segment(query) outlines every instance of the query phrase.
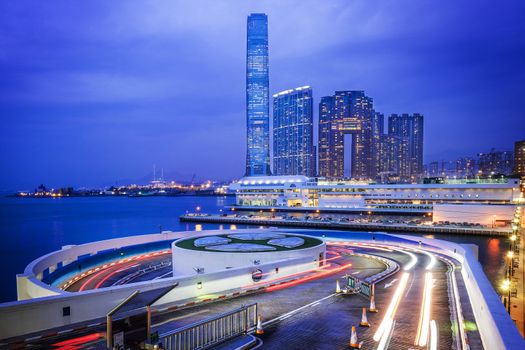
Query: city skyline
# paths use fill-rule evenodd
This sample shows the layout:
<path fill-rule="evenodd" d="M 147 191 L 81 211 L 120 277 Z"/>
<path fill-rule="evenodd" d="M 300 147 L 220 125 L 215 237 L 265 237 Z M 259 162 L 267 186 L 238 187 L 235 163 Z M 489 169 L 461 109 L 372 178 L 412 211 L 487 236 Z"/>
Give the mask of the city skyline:
<path fill-rule="evenodd" d="M 62 6 L 59 10 L 39 3 L 29 10 L 14 3 L 1 4 L 4 21 L 1 66 L 3 77 L 1 107 L 4 112 L 0 161 L 7 170 L 0 178 L 0 189 L 32 188 L 40 183 L 82 185 L 86 186 L 139 177 L 156 164 L 171 172 L 207 174 L 212 178 L 236 179 L 244 173 L 244 73 L 246 16 L 253 12 L 267 12 L 270 19 L 271 93 L 297 86 L 310 85 L 316 91 L 315 96 L 326 96 L 341 89 L 359 89 L 374 97 L 376 110 L 386 114 L 422 112 L 426 118 L 425 162 L 481 152 L 491 148 L 512 149 L 514 141 L 523 139 L 523 103 L 520 99 L 524 69 L 520 59 L 524 51 L 523 4 L 506 4 L 495 9 L 483 4 L 473 7 L 466 3 L 449 4 L 429 11 L 417 4 L 398 6 L 340 2 L 320 10 L 315 19 L 306 16 L 316 5 L 313 1 L 298 5 L 272 3 L 256 4 L 238 2 L 228 5 L 208 3 L 208 11 L 200 13 L 197 5 L 173 5 L 172 11 L 141 5 L 107 4 L 97 12 L 89 8 Z M 23 8 L 25 17 L 33 23 L 32 31 L 19 27 L 14 19 Z M 418 13 L 425 23 L 410 21 Z M 191 23 L 177 14 L 190 13 Z"/>

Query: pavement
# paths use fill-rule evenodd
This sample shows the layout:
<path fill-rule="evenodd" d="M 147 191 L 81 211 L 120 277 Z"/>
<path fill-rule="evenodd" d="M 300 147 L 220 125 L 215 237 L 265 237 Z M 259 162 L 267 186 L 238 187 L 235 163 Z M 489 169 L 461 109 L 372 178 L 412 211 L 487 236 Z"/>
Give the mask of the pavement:
<path fill-rule="evenodd" d="M 358 341 L 363 341 L 363 348 L 368 349 L 377 348 L 377 343 L 372 339 L 380 324 L 388 307 L 393 294 L 399 281 L 399 274 L 404 273 L 399 271 L 396 275 L 376 285 L 376 305 L 380 313 L 368 313 L 367 317 L 370 324 L 369 328 L 359 326 L 361 319 L 362 307 L 369 307 L 369 300 L 359 295 L 344 296 L 342 295 L 323 301 L 322 305 L 300 314 L 295 315 L 269 327 L 261 338 L 264 342 L 263 349 L 302 349 L 306 348 L 317 349 L 348 349 L 352 325 L 357 326 Z M 411 271 L 407 286 L 400 302 L 396 316 L 396 322 L 390 342 L 390 349 L 404 349 L 417 348 L 414 344 L 418 323 L 423 287 L 422 278 L 425 273 L 425 267 L 428 262 L 424 255 L 418 255 L 418 263 Z M 446 266 L 442 263 L 438 263 L 434 270 L 434 275 L 436 280 L 433 292 L 433 310 L 432 317 L 439 323 L 439 348 L 452 348 L 452 341 L 451 325 L 448 301 L 448 294 L 441 289 L 446 289 Z M 391 253 L 388 257 L 407 262 L 406 257 L 401 256 L 397 253 Z"/>

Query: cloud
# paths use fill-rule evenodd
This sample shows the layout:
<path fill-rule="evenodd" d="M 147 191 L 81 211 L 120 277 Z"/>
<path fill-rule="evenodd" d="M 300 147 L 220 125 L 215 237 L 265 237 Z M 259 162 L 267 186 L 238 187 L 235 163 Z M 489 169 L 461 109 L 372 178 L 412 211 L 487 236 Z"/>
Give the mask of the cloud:
<path fill-rule="evenodd" d="M 0 175 L 0 186 L 32 185 L 42 180 L 105 183 L 110 178 L 134 178 L 149 170 L 153 161 L 166 169 L 187 167 L 189 172 L 216 177 L 241 177 L 244 168 L 245 130 L 245 36 L 246 16 L 252 12 L 265 12 L 269 14 L 271 92 L 304 85 L 313 85 L 315 99 L 342 89 L 363 89 L 373 98 L 377 110 L 386 113 L 420 112 L 426 116 L 426 155 L 438 154 L 446 143 L 451 157 L 478 152 L 491 147 L 510 148 L 512 140 L 523 137 L 524 84 L 525 24 L 525 5 L 517 2 L 494 5 L 488 1 L 435 2 L 348 0 L 320 1 L 245 1 L 107 1 L 78 2 L 0 1 L 0 111 L 2 119 L 0 134 L 0 161 L 15 170 Z M 55 170 L 67 163 L 70 172 Z M 54 162 L 55 167 L 45 166 L 45 161 Z M 39 172 L 30 171 L 32 163 Z"/>

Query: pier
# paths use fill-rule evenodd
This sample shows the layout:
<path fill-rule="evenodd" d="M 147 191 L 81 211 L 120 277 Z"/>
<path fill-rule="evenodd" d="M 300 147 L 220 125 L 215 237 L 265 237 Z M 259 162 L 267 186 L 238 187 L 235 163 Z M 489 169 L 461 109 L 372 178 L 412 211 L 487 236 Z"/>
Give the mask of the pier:
<path fill-rule="evenodd" d="M 284 218 L 240 217 L 229 215 L 193 214 L 189 213 L 179 217 L 181 222 L 214 223 L 259 226 L 271 226 L 294 227 L 322 229 L 364 231 L 375 231 L 413 233 L 428 234 L 446 234 L 469 235 L 507 236 L 511 233 L 511 228 L 462 227 L 439 225 L 435 225 L 395 224 L 376 223 L 370 222 L 371 223 L 336 221 L 308 220 L 302 218 L 282 219 Z"/>

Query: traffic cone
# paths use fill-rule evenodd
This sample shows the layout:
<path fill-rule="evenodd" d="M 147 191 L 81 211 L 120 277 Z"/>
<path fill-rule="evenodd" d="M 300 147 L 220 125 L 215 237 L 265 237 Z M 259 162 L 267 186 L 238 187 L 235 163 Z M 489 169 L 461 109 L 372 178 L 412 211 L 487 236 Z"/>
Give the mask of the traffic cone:
<path fill-rule="evenodd" d="M 340 284 L 339 285 L 339 280 L 336 280 L 336 293 L 341 293 Z"/>
<path fill-rule="evenodd" d="M 262 319 L 261 315 L 258 315 L 257 319 L 256 332 L 254 333 L 259 334 L 264 334 L 264 331 L 262 325 Z"/>
<path fill-rule="evenodd" d="M 360 326 L 363 327 L 368 327 L 370 326 L 367 319 L 366 313 L 366 309 L 364 306 L 362 309 L 362 319 L 360 323 Z"/>
<path fill-rule="evenodd" d="M 369 312 L 376 313 L 378 312 L 378 309 L 376 309 L 375 302 L 375 297 L 372 295 L 370 299 L 370 307 Z"/>
<path fill-rule="evenodd" d="M 353 349 L 359 349 L 361 348 L 361 344 L 359 343 L 358 342 L 356 330 L 356 326 L 352 326 L 351 331 L 351 336 L 349 344 L 349 347 Z"/>

